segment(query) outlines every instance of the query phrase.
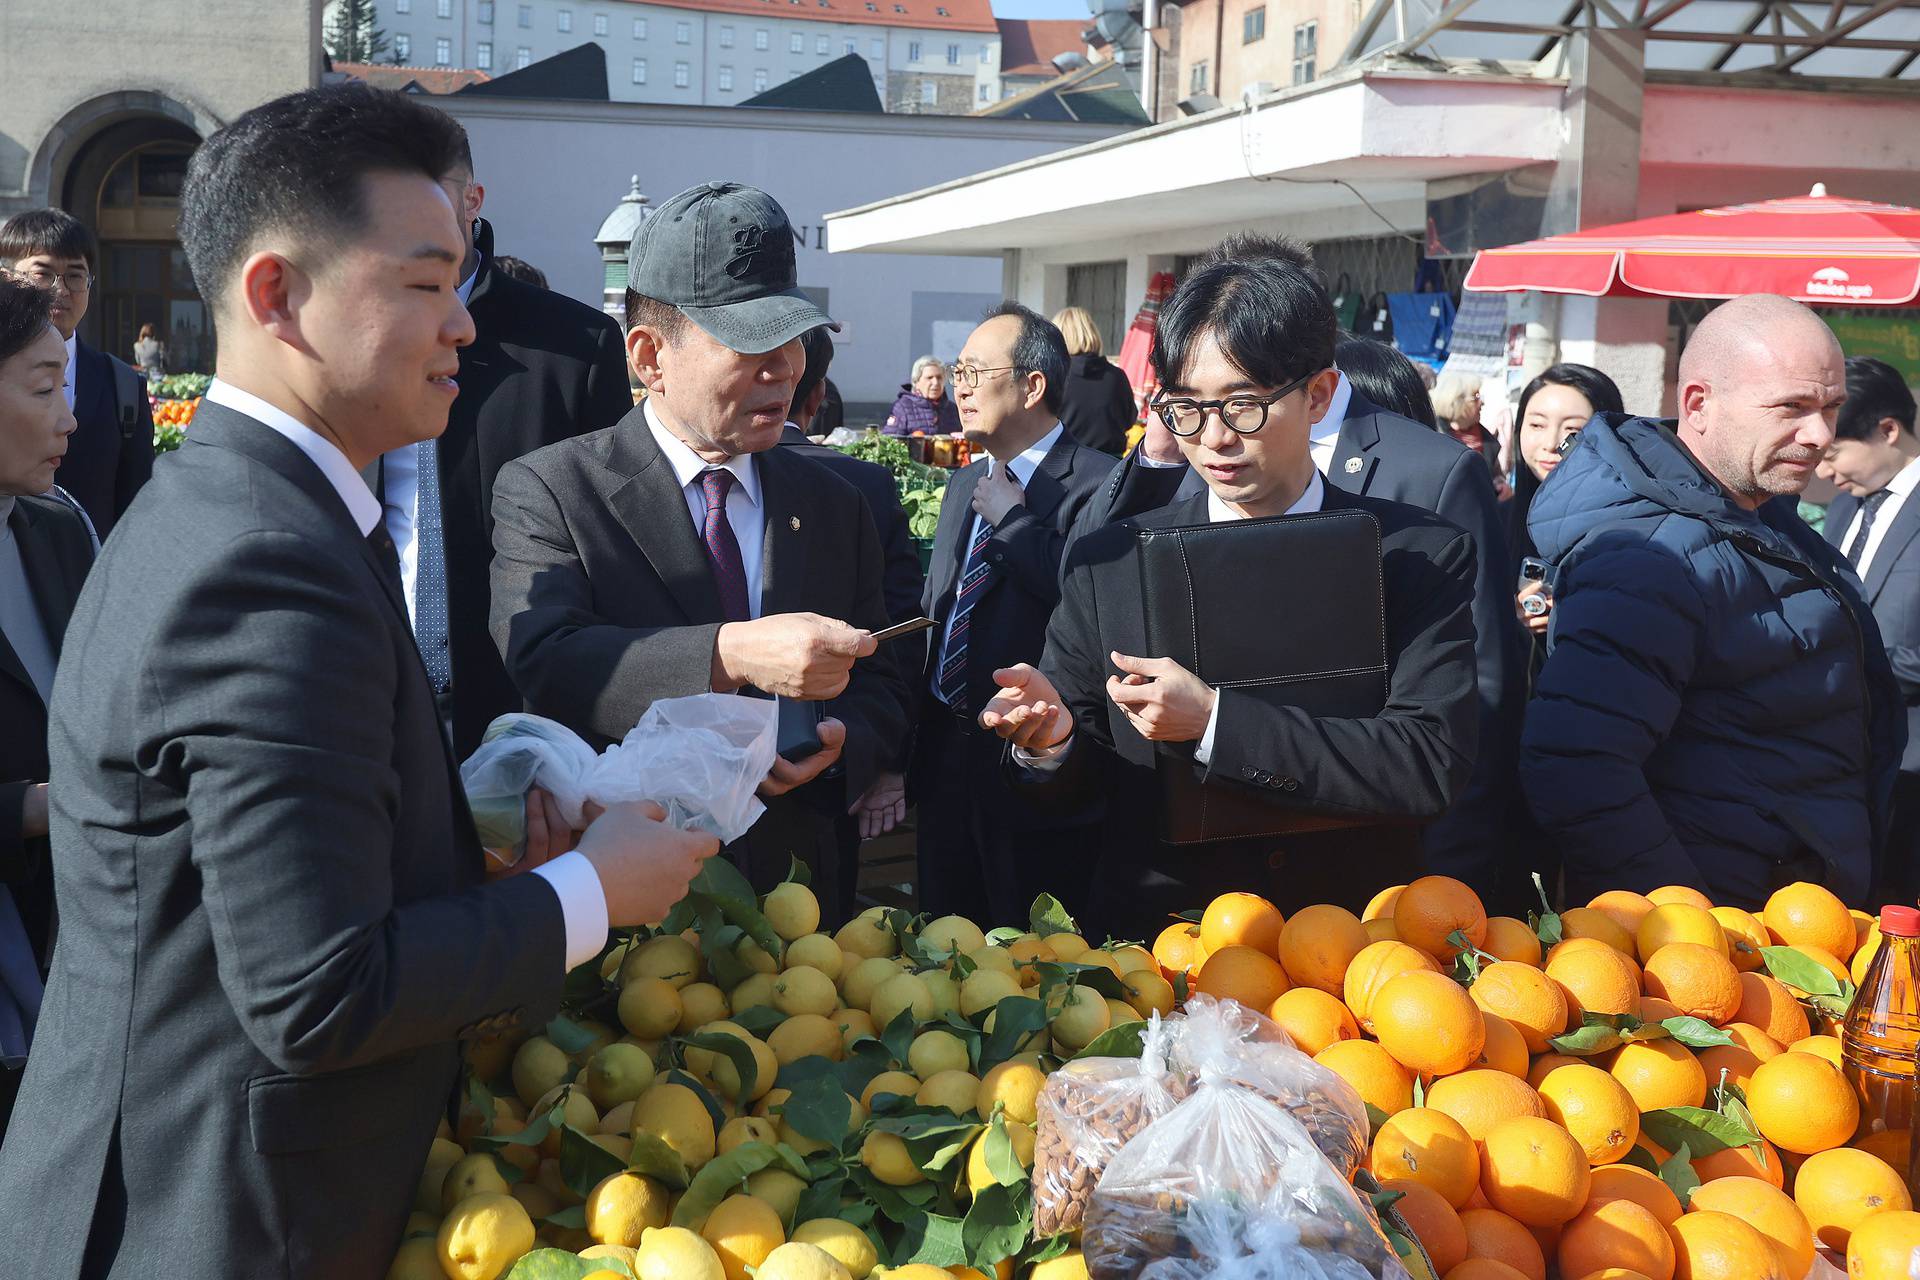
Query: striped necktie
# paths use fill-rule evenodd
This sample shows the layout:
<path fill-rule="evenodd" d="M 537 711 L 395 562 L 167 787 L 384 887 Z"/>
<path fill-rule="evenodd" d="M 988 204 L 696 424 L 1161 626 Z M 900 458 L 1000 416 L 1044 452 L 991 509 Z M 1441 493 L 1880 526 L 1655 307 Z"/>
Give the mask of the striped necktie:
<path fill-rule="evenodd" d="M 994 531 L 993 526 L 981 516 L 974 516 L 975 534 L 969 549 L 952 608 L 950 625 L 944 642 L 937 680 L 936 691 L 941 700 L 962 716 L 970 713 L 967 696 L 969 615 L 987 585 L 988 573 L 985 551 Z"/>
<path fill-rule="evenodd" d="M 1848 561 L 1856 570 L 1860 570 L 1863 557 L 1876 516 L 1892 495 L 1891 489 L 1884 488 L 1865 499 L 1862 504 L 1858 527 L 1849 541 L 1844 553 Z"/>

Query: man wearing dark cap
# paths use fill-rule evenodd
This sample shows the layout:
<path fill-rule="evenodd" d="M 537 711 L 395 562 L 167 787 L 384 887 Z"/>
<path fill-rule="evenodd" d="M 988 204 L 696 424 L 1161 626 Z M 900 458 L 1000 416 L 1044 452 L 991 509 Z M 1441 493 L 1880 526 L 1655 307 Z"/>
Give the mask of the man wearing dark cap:
<path fill-rule="evenodd" d="M 794 855 L 811 865 L 822 902 L 845 901 L 834 854 L 834 823 L 902 750 L 910 693 L 898 665 L 877 653 L 870 631 L 886 625 L 880 542 L 859 491 L 807 460 L 776 449 L 804 363 L 802 335 L 833 321 L 797 287 L 793 234 L 784 210 L 764 192 L 733 183 L 708 183 L 673 196 L 645 223 L 631 245 L 626 344 L 629 366 L 649 397 L 614 427 L 543 448 L 503 468 L 495 482 L 492 632 L 510 674 L 533 711 L 562 721 L 599 746 L 622 739 L 654 700 L 716 690 L 823 703 L 817 750 L 801 759 L 779 759 L 760 790 L 769 811 L 729 852 L 762 891 L 784 877 Z"/>

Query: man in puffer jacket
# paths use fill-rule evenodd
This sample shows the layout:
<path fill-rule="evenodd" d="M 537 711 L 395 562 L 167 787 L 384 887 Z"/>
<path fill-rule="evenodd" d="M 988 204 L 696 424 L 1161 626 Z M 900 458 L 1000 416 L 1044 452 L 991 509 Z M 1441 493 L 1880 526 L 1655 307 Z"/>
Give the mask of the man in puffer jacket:
<path fill-rule="evenodd" d="M 1755 908 L 1781 885 L 1804 879 L 1824 884 L 1852 905 L 1864 907 L 1875 884 L 1906 727 L 1878 630 L 1847 562 L 1796 516 L 1793 503 L 1831 443 L 1845 384 L 1842 353 L 1830 330 L 1806 308 L 1778 296 L 1756 295 L 1728 301 L 1700 323 L 1680 360 L 1677 422 L 1605 414 L 1590 425 L 1535 498 L 1528 525 L 1555 592 L 1549 655 L 1524 724 L 1520 780 L 1533 813 L 1565 857 L 1567 901 L 1582 904 L 1602 889 L 1691 885 L 1723 904 Z"/>

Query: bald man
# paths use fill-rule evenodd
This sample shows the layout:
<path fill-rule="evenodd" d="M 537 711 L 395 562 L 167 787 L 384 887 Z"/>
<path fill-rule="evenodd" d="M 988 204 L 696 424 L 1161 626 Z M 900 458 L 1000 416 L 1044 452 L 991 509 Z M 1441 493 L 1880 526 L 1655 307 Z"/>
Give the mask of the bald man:
<path fill-rule="evenodd" d="M 1783 297 L 1748 296 L 1725 303 L 1699 325 L 1680 359 L 1677 422 L 1605 414 L 1593 423 L 1533 502 L 1528 526 L 1556 594 L 1547 661 L 1526 716 L 1520 764 L 1525 797 L 1541 826 L 1565 857 L 1567 902 L 1584 903 L 1602 889 L 1690 885 L 1723 904 L 1757 908 L 1778 886 L 1803 880 L 1824 884 L 1854 906 L 1872 905 L 1906 726 L 1877 627 L 1848 563 L 1795 515 L 1795 503 L 1831 444 L 1846 386 L 1842 353 L 1830 330 L 1811 311 Z"/>

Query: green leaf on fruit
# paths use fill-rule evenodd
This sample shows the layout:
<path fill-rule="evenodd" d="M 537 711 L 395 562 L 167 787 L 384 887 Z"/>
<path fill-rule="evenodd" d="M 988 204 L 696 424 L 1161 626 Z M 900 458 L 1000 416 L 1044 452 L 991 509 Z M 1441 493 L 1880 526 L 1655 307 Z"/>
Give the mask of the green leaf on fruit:
<path fill-rule="evenodd" d="M 1664 1019 L 1659 1022 L 1673 1038 L 1687 1047 L 1697 1049 L 1715 1046 L 1733 1044 L 1732 1037 L 1725 1031 L 1697 1017 L 1681 1016 Z"/>
<path fill-rule="evenodd" d="M 786 1016 L 770 1006 L 757 1005 L 747 1008 L 728 1019 L 753 1036 L 762 1040 L 786 1020 Z"/>
<path fill-rule="evenodd" d="M 919 1263 L 942 1268 L 964 1264 L 966 1260 L 962 1218 L 923 1212 L 915 1221 L 907 1223 L 896 1253 L 899 1265 Z"/>
<path fill-rule="evenodd" d="M 676 1042 L 684 1046 L 717 1053 L 725 1057 L 733 1068 L 738 1080 L 734 1101 L 743 1104 L 752 1098 L 758 1081 L 758 1064 L 751 1046 L 737 1036 L 716 1032 L 677 1037 Z"/>
<path fill-rule="evenodd" d="M 594 1045 L 599 1037 L 592 1031 L 564 1015 L 557 1015 L 547 1025 L 544 1032 L 545 1036 L 570 1057 L 576 1057 Z"/>
<path fill-rule="evenodd" d="M 585 1204 L 576 1204 L 561 1208 L 543 1218 L 542 1222 L 564 1229 L 585 1230 Z"/>
<path fill-rule="evenodd" d="M 1656 1173 L 1678 1199 L 1683 1209 L 1688 1206 L 1692 1193 L 1701 1183 L 1701 1179 L 1692 1166 L 1692 1149 L 1688 1143 L 1682 1142 L 1667 1161 L 1657 1166 Z"/>
<path fill-rule="evenodd" d="M 1372 1103 L 1364 1103 L 1372 1130 L 1376 1134 L 1378 1129 L 1391 1118 L 1384 1110 Z"/>
<path fill-rule="evenodd" d="M 1842 985 L 1829 970 L 1800 951 L 1788 946 L 1769 946 L 1761 949 L 1763 962 L 1770 975 L 1787 986 L 1799 989 L 1814 997 L 1838 997 L 1842 995 Z"/>
<path fill-rule="evenodd" d="M 1023 936 L 1023 931 L 1010 927 L 998 927 L 987 932 L 985 936 L 988 942 L 993 945 L 1005 947 Z"/>
<path fill-rule="evenodd" d="M 1177 922 L 1197 925 L 1203 922 L 1205 911 L 1198 908 L 1171 913 L 1171 918 Z"/>
<path fill-rule="evenodd" d="M 793 1172 L 789 1163 L 793 1158 L 790 1151 L 784 1156 L 774 1145 L 758 1142 L 749 1142 L 709 1161 L 694 1177 L 675 1209 L 671 1225 L 698 1231 L 718 1204 L 741 1186 L 750 1175 L 777 1164 Z"/>
<path fill-rule="evenodd" d="M 1144 1035 L 1148 1024 L 1141 1019 L 1112 1026 L 1075 1055 L 1075 1060 L 1090 1058 L 1114 1058 L 1137 1059 L 1142 1056 Z"/>
<path fill-rule="evenodd" d="M 994 1026 L 983 1043 L 980 1058 L 982 1074 L 1022 1052 L 1025 1042 L 1048 1026 L 1048 1014 L 1045 1006 L 1039 999 L 1023 996 L 1006 996 L 998 1002 L 993 1013 Z"/>
<path fill-rule="evenodd" d="M 706 1109 L 716 1130 L 723 1126 L 728 1118 L 719 1102 L 705 1085 L 685 1070 L 674 1068 L 660 1078 L 666 1082 L 678 1084 L 691 1090 Z"/>
<path fill-rule="evenodd" d="M 862 1166 L 852 1170 L 850 1176 L 860 1196 L 873 1204 L 884 1217 L 901 1226 L 911 1228 L 916 1221 L 928 1216 L 927 1208 L 938 1192 L 932 1183 L 924 1182 L 905 1187 L 892 1187 L 876 1178 Z"/>
<path fill-rule="evenodd" d="M 1641 1118 L 1641 1130 L 1653 1143 L 1672 1152 L 1685 1145 L 1697 1156 L 1710 1155 L 1729 1148 L 1754 1145 L 1761 1140 L 1759 1134 L 1747 1126 L 1717 1112 L 1698 1107 L 1673 1107 L 1644 1112 Z"/>
<path fill-rule="evenodd" d="M 759 908 L 757 897 L 745 876 L 726 858 L 709 858 L 692 882 L 689 892 L 703 896 L 716 906 L 727 922 L 745 931 L 770 955 L 779 957 L 784 945 Z"/>
<path fill-rule="evenodd" d="M 610 1271 L 618 1275 L 632 1277 L 633 1273 L 624 1262 L 614 1258 L 583 1259 L 572 1253 L 560 1249 L 542 1248 L 521 1256 L 505 1276 L 505 1280 L 580 1280 L 597 1271 Z"/>
<path fill-rule="evenodd" d="M 683 1190 L 689 1185 L 690 1177 L 683 1158 L 660 1137 L 644 1129 L 634 1129 L 631 1134 L 633 1146 L 627 1167 L 629 1171 L 653 1178 L 675 1191 Z"/>
<path fill-rule="evenodd" d="M 805 886 L 810 886 L 812 882 L 812 873 L 807 863 L 795 856 L 791 856 L 789 871 L 785 879 L 785 883 L 795 883 Z"/>
<path fill-rule="evenodd" d="M 562 1179 L 570 1190 L 585 1199 L 603 1179 L 625 1171 L 627 1165 L 620 1157 L 597 1142 L 589 1135 L 571 1125 L 565 1125 L 561 1133 L 559 1164 Z"/>
<path fill-rule="evenodd" d="M 909 1051 L 916 1036 L 917 1024 L 911 1008 L 901 1010 L 881 1033 L 880 1040 L 892 1061 L 903 1069 L 907 1066 Z"/>
<path fill-rule="evenodd" d="M 795 1222 L 805 1222 L 823 1218 L 842 1218 L 844 1211 L 843 1201 L 847 1180 L 844 1170 L 837 1168 L 825 1176 L 811 1177 L 801 1195 L 795 1213 Z"/>
<path fill-rule="evenodd" d="M 852 1101 L 835 1076 L 828 1075 L 803 1082 L 793 1087 L 780 1112 L 780 1120 L 801 1137 L 827 1144 L 837 1150 L 847 1137 L 852 1115 Z"/>
<path fill-rule="evenodd" d="M 967 1263 L 992 1274 L 994 1264 L 1016 1255 L 1031 1233 L 1031 1185 L 1023 1182 L 1015 1184 L 998 1184 L 980 1189 L 968 1210 L 963 1224 L 963 1239 Z"/>
<path fill-rule="evenodd" d="M 1640 1020 L 1630 1015 L 1610 1015 L 1586 1013 L 1580 1027 L 1549 1040 L 1549 1045 L 1556 1051 L 1576 1056 L 1591 1056 L 1606 1052 L 1626 1042 L 1630 1038 L 1651 1038 L 1644 1034 L 1646 1027 Z M 1668 1034 L 1663 1027 L 1656 1035 Z"/>
<path fill-rule="evenodd" d="M 1660 1165 L 1651 1152 L 1644 1147 L 1635 1145 L 1622 1157 L 1619 1163 L 1639 1168 L 1658 1176 Z"/>
<path fill-rule="evenodd" d="M 1079 930 L 1077 924 L 1059 901 L 1051 895 L 1043 893 L 1038 896 L 1031 905 L 1029 919 L 1031 932 L 1043 938 L 1054 934 L 1063 933 L 1077 934 Z"/>

